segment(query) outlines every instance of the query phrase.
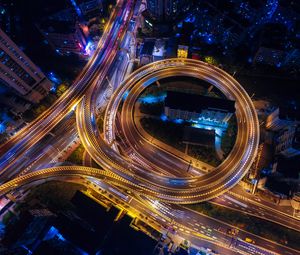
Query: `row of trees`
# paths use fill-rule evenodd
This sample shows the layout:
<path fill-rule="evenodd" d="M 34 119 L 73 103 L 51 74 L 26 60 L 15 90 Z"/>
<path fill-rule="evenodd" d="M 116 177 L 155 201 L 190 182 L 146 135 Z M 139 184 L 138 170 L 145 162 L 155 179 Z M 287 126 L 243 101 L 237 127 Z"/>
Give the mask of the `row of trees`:
<path fill-rule="evenodd" d="M 157 139 L 183 152 L 185 151 L 185 145 L 182 141 L 183 134 L 184 132 L 184 128 L 187 124 L 186 123 L 178 124 L 171 121 L 163 121 L 159 119 L 149 118 L 145 117 L 141 119 L 141 124 L 145 131 Z M 203 146 L 189 145 L 188 154 L 193 157 L 199 160 L 207 163 L 211 165 L 216 166 L 220 164 L 220 162 L 217 157 L 214 148 L 207 148 Z"/>
<path fill-rule="evenodd" d="M 224 153 L 224 157 L 227 157 L 234 145 L 236 140 L 237 130 L 237 121 L 235 115 L 233 115 L 228 122 L 228 127 L 224 133 L 223 134 L 222 140 L 221 143 L 221 147 Z"/>
<path fill-rule="evenodd" d="M 164 109 L 164 102 L 150 103 L 142 103 L 144 102 L 140 103 L 140 111 L 145 114 L 147 114 L 159 116 L 163 113 Z"/>
<path fill-rule="evenodd" d="M 51 106 L 67 89 L 68 87 L 68 85 L 64 83 L 61 83 L 57 88 L 56 92 L 51 92 L 38 104 L 31 107 L 31 108 L 24 112 L 22 116 L 23 118 L 26 122 L 30 122 L 40 115 L 41 114 Z"/>

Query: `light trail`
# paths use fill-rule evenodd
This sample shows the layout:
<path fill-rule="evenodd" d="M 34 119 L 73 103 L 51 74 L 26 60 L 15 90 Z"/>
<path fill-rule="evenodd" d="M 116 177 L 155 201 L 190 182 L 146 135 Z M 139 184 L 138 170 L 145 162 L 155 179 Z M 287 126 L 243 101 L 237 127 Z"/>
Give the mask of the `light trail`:
<path fill-rule="evenodd" d="M 220 195 L 235 185 L 246 174 L 252 163 L 256 155 L 259 139 L 259 128 L 258 121 L 255 109 L 250 98 L 240 84 L 233 78 L 221 69 L 209 65 L 203 62 L 187 59 L 170 59 L 152 63 L 143 67 L 132 74 L 120 85 L 119 89 L 115 91 L 108 105 L 104 121 L 106 130 L 104 133 L 107 139 L 106 143 L 97 131 L 97 126 L 92 120 L 91 115 L 94 111 L 93 96 L 92 90 L 78 106 L 76 111 L 78 131 L 83 144 L 85 148 L 94 160 L 105 169 L 119 176 L 124 179 L 133 183 L 151 197 L 168 202 L 175 203 L 193 203 L 208 200 Z M 132 124 L 132 113 L 135 102 L 142 91 L 156 80 L 177 75 L 195 77 L 201 79 L 213 80 L 215 85 L 225 94 L 233 98 L 236 102 L 238 125 L 237 141 L 232 151 L 226 160 L 219 166 L 209 173 L 200 177 L 180 178 L 162 176 L 151 172 L 141 165 L 134 162 L 130 162 L 109 146 L 114 140 L 115 125 L 114 127 L 116 115 L 125 93 L 129 93 L 126 98 L 128 108 L 124 118 L 120 121 L 124 127 L 126 138 L 129 141 L 133 144 L 137 143 L 135 135 L 128 135 L 135 128 Z M 240 120 L 245 118 L 246 122 Z"/>

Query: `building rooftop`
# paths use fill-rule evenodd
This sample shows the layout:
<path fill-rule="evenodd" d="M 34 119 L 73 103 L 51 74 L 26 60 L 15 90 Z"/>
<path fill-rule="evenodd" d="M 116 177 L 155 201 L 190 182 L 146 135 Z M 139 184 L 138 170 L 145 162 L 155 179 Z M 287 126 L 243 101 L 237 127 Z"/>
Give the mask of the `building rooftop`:
<path fill-rule="evenodd" d="M 153 40 L 148 40 L 146 41 L 145 41 L 142 47 L 141 51 L 141 55 L 150 55 L 150 56 L 152 55 L 155 44 L 155 41 Z"/>
<path fill-rule="evenodd" d="M 300 150 L 300 125 L 298 125 L 295 132 L 293 139 L 293 142 L 292 147 L 298 150 Z"/>
<path fill-rule="evenodd" d="M 300 155 L 297 155 L 293 157 L 288 158 L 282 155 L 279 155 L 277 161 L 277 171 L 281 173 L 284 177 L 288 178 L 299 179 L 300 177 Z"/>
<path fill-rule="evenodd" d="M 21 214 L 19 223 L 15 227 L 17 240 L 12 246 L 13 249 L 19 247 L 24 246 L 28 248 L 35 247 L 40 240 L 42 239 L 49 229 L 50 224 L 52 224 L 54 219 L 57 215 L 51 212 L 47 209 L 36 209 L 27 211 Z"/>
<path fill-rule="evenodd" d="M 175 255 L 188 255 L 189 253 L 190 252 L 182 247 L 179 247 L 177 251 L 176 250 Z"/>
<path fill-rule="evenodd" d="M 210 97 L 199 95 L 183 93 L 180 92 L 168 91 L 167 96 L 165 100 L 165 106 L 170 108 L 173 109 L 179 109 L 191 112 L 199 112 L 199 114 L 202 110 L 209 109 L 214 109 L 220 111 L 228 112 L 233 113 L 235 112 L 235 101 L 224 99 Z"/>
<path fill-rule="evenodd" d="M 300 121 L 300 113 L 299 109 L 290 107 L 280 107 L 279 110 L 279 118 L 281 119 L 293 121 Z"/>
<path fill-rule="evenodd" d="M 54 33 L 65 34 L 74 33 L 76 29 L 75 24 L 74 22 L 69 21 L 51 20 L 45 20 L 40 26 L 41 29 L 45 32 L 50 33 Z"/>
<path fill-rule="evenodd" d="M 183 143 L 187 143 L 197 145 L 207 146 L 210 147 L 214 147 L 215 143 L 215 130 L 210 130 L 197 128 L 189 127 L 185 127 L 184 130 L 183 139 Z"/>

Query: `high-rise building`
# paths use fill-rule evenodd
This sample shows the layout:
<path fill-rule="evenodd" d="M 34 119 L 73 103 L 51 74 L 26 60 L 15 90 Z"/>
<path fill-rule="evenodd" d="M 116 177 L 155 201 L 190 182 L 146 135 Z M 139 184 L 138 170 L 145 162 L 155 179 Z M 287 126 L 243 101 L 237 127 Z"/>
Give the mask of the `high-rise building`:
<path fill-rule="evenodd" d="M 261 64 L 266 64 L 268 65 L 280 67 L 282 64 L 285 58 L 286 53 L 282 50 L 275 49 L 263 47 L 260 47 L 256 53 L 254 57 L 254 63 Z"/>
<path fill-rule="evenodd" d="M 165 0 L 164 3 L 164 13 L 167 18 L 168 16 L 168 19 L 173 19 L 179 13 L 183 10 L 185 6 L 189 6 L 187 4 L 188 1 L 184 0 Z"/>
<path fill-rule="evenodd" d="M 160 0 L 147 0 L 147 9 L 150 13 L 152 17 L 158 20 L 162 19 L 163 18 L 164 10 L 164 1 Z"/>
<path fill-rule="evenodd" d="M 150 13 L 154 19 L 159 20 L 171 20 L 175 18 L 182 10 L 183 12 L 184 7 L 187 6 L 188 1 L 184 0 L 147 0 L 147 8 Z"/>
<path fill-rule="evenodd" d="M 88 20 L 92 18 L 98 17 L 103 11 L 103 7 L 102 2 L 101 0 L 76 0 L 78 7 L 80 10 L 85 19 Z M 70 1 L 73 3 L 76 1 L 72 0 Z M 74 7 L 76 8 L 76 4 Z"/>
<path fill-rule="evenodd" d="M 40 24 L 39 29 L 46 39 L 51 47 L 58 53 L 64 55 L 68 55 L 72 53 L 77 54 L 85 54 L 85 48 L 87 44 L 87 40 L 83 31 L 82 26 L 78 22 L 74 21 L 47 20 Z"/>
<path fill-rule="evenodd" d="M 299 70 L 300 66 L 300 49 L 294 49 L 290 51 L 287 54 L 283 64 L 284 66 L 298 68 Z"/>
<path fill-rule="evenodd" d="M 297 108 L 287 107 L 278 108 L 269 115 L 266 120 L 266 127 L 271 138 L 272 139 L 268 142 L 273 144 L 275 154 L 280 154 L 286 157 L 292 157 L 300 154 L 300 130 L 299 126 L 300 122 L 300 116 L 299 112 Z"/>
<path fill-rule="evenodd" d="M 140 63 L 141 65 L 145 65 L 149 63 L 153 62 L 153 52 L 155 44 L 155 40 L 149 39 L 151 40 L 145 40 L 141 48 L 140 57 Z"/>
<path fill-rule="evenodd" d="M 51 83 L 34 63 L 28 58 L 8 36 L 0 29 L 0 83 L 13 89 L 16 93 L 24 98 L 29 101 L 34 103 L 38 103 L 41 99 L 45 97 L 49 91 L 51 87 Z"/>
<path fill-rule="evenodd" d="M 267 117 L 266 122 L 266 127 L 268 130 L 277 131 L 282 130 L 291 126 L 297 126 L 300 122 L 300 114 L 298 110 L 299 109 L 294 109 L 290 107 L 279 107 L 281 108 L 277 108 Z"/>
<path fill-rule="evenodd" d="M 300 155 L 300 127 L 298 127 L 290 126 L 286 128 L 275 133 L 274 137 L 275 153 L 278 154 L 280 153 L 286 157 L 292 157 L 298 155 Z"/>

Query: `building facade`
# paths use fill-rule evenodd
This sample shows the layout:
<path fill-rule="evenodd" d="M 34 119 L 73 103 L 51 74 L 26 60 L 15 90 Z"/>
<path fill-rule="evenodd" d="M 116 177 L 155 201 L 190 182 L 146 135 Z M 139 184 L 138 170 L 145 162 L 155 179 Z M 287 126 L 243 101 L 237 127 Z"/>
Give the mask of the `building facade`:
<path fill-rule="evenodd" d="M 140 65 L 145 65 L 150 63 L 153 62 L 153 52 L 155 44 L 155 40 L 154 39 L 144 40 L 142 47 L 141 45 L 140 60 Z"/>
<path fill-rule="evenodd" d="M 300 125 L 299 127 L 300 121 L 300 115 L 296 109 L 286 108 L 278 108 L 270 114 L 267 118 L 266 123 L 266 127 L 268 131 L 271 135 L 272 139 L 271 141 L 274 147 L 275 154 L 280 154 L 286 157 L 292 157 L 300 154 Z"/>
<path fill-rule="evenodd" d="M 157 19 L 158 20 L 163 18 L 164 10 L 164 1 L 160 0 L 147 0 L 147 9 L 153 18 Z"/>
<path fill-rule="evenodd" d="M 188 53 L 189 47 L 184 45 L 178 45 L 177 56 L 179 58 L 186 58 L 188 57 Z"/>
<path fill-rule="evenodd" d="M 227 123 L 228 121 L 235 112 L 235 102 L 231 100 L 210 97 L 199 95 L 183 93 L 180 92 L 168 91 L 167 96 L 165 100 L 165 109 L 164 107 L 165 115 L 170 119 L 179 119 L 187 121 L 194 121 L 205 120 L 213 122 L 223 123 Z"/>
<path fill-rule="evenodd" d="M 147 8 L 152 17 L 156 19 L 157 20 L 171 20 L 175 19 L 180 12 L 183 11 L 184 7 L 187 7 L 188 1 L 184 0 L 147 0 Z"/>
<path fill-rule="evenodd" d="M 284 51 L 270 48 L 262 47 L 260 47 L 256 53 L 254 57 L 254 63 L 257 64 L 266 64 L 268 65 L 280 67 L 282 64 L 285 58 L 285 54 L 286 55 Z"/>
<path fill-rule="evenodd" d="M 297 68 L 299 71 L 300 65 L 300 49 L 294 49 L 290 51 L 289 50 L 288 54 L 287 54 L 283 64 L 284 66 Z"/>
<path fill-rule="evenodd" d="M 296 126 L 290 126 L 288 127 L 283 129 L 276 133 L 274 137 L 275 153 L 276 154 L 281 154 L 285 156 L 286 157 L 292 157 L 298 155 L 300 155 L 300 126 L 294 127 Z"/>
<path fill-rule="evenodd" d="M 96 17 L 103 12 L 103 7 L 102 0 L 77 0 L 77 5 L 85 19 L 88 20 Z M 75 2 L 76 1 L 72 0 L 71 2 Z"/>
<path fill-rule="evenodd" d="M 0 83 L 13 89 L 13 91 L 20 96 L 33 103 L 37 103 L 43 98 L 47 95 L 51 87 L 51 83 L 34 63 L 28 58 L 8 36 L 0 29 Z"/>
<path fill-rule="evenodd" d="M 287 108 L 277 108 L 267 117 L 266 122 L 266 127 L 268 130 L 277 131 L 287 128 L 291 126 L 295 126 L 298 124 L 300 124 L 299 119 L 300 121 L 300 114 L 298 110 Z"/>
<path fill-rule="evenodd" d="M 46 39 L 51 47 L 58 53 L 64 55 L 68 55 L 72 53 L 77 54 L 84 54 L 86 45 L 87 45 L 87 41 L 84 33 L 81 26 L 78 22 L 74 21 L 47 20 L 45 20 L 39 27 L 39 29 Z"/>

